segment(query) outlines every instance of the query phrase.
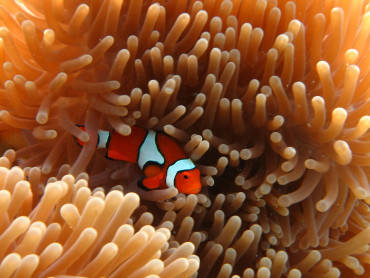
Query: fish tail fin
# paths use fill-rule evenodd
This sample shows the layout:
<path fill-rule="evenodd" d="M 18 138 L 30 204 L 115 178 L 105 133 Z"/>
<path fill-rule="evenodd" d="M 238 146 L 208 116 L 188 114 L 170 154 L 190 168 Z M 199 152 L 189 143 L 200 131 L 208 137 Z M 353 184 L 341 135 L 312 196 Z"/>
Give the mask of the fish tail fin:
<path fill-rule="evenodd" d="M 98 133 L 97 148 L 106 148 L 108 143 L 110 134 L 109 131 L 99 130 Z M 74 137 L 77 143 L 80 147 L 82 147 L 84 146 L 86 142 L 83 141 L 76 137 Z M 85 132 L 86 131 L 85 126 L 76 124 L 78 125 L 75 125 L 80 129 Z"/>
<path fill-rule="evenodd" d="M 81 147 L 83 147 L 86 142 L 85 142 L 74 136 L 73 137 L 78 145 Z M 84 131 L 86 131 L 85 128 L 86 127 L 82 125 L 76 124 L 77 127 Z"/>

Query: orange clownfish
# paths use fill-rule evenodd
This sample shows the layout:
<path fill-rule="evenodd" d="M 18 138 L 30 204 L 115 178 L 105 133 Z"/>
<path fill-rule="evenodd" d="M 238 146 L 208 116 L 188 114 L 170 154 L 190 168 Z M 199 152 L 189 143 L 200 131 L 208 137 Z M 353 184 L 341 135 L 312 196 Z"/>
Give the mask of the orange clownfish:
<path fill-rule="evenodd" d="M 112 159 L 137 163 L 140 168 L 144 173 L 145 177 L 137 184 L 144 189 L 148 190 L 160 188 L 176 187 L 180 193 L 193 194 L 197 194 L 201 189 L 200 172 L 191 160 L 187 157 L 185 153 L 172 138 L 163 133 L 145 129 L 135 126 L 131 126 L 131 132 L 128 136 L 124 136 L 115 131 L 109 131 L 99 130 L 97 148 L 102 148 L 107 149 L 106 157 Z M 78 140 L 80 145 L 84 144 L 82 141 Z"/>

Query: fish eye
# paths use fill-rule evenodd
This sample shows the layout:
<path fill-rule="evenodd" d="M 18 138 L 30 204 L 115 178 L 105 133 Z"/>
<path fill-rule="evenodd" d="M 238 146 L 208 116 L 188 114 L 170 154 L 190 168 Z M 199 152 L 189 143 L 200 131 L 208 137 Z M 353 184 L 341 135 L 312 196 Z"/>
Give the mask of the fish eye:
<path fill-rule="evenodd" d="M 186 173 L 184 176 L 185 179 L 188 179 L 188 175 Z"/>

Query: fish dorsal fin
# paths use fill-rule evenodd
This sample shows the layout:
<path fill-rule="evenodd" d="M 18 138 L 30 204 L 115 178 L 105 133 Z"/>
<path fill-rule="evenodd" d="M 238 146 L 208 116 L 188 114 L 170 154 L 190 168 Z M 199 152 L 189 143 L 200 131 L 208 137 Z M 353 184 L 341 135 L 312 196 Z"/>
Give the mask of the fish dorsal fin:
<path fill-rule="evenodd" d="M 125 136 L 121 135 L 116 131 L 111 132 L 108 140 L 107 147 L 107 157 L 111 159 L 132 162 L 137 163 L 138 158 L 139 150 L 147 134 L 147 130 L 139 127 L 133 126 L 129 135 Z"/>
<path fill-rule="evenodd" d="M 160 152 L 165 158 L 167 164 L 172 164 L 178 160 L 187 158 L 187 156 L 182 149 L 173 138 L 161 132 L 157 132 L 157 145 Z"/>

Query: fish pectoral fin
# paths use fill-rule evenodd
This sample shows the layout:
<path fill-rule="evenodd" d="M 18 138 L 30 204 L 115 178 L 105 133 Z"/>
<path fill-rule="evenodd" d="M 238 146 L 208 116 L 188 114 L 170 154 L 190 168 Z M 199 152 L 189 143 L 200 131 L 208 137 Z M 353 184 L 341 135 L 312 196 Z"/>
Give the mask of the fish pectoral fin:
<path fill-rule="evenodd" d="M 159 175 L 162 170 L 162 167 L 157 164 L 149 164 L 144 167 L 144 175 L 147 177 L 153 177 Z"/>
<path fill-rule="evenodd" d="M 142 185 L 148 189 L 152 189 L 159 188 L 161 184 L 161 175 L 157 175 L 155 176 L 147 177 L 142 180 Z"/>

